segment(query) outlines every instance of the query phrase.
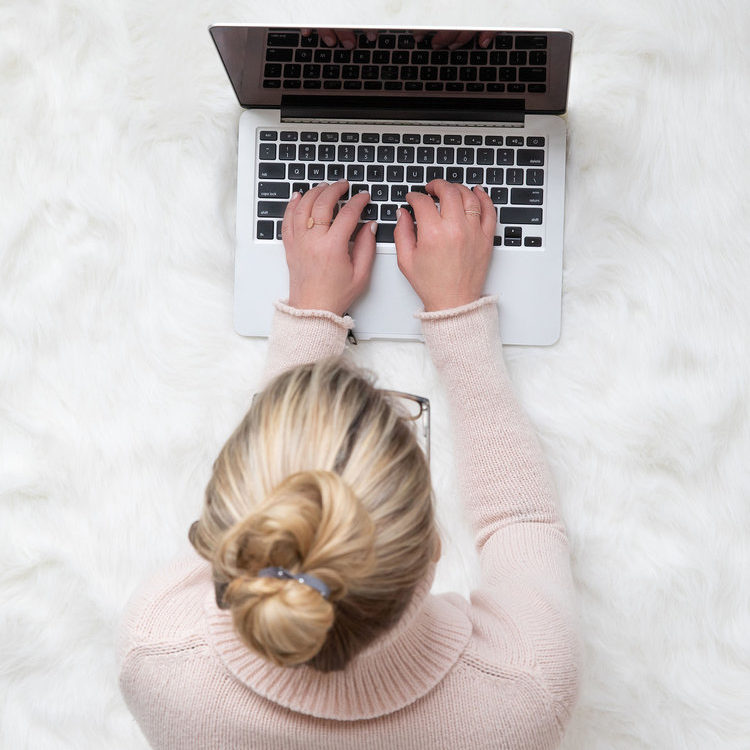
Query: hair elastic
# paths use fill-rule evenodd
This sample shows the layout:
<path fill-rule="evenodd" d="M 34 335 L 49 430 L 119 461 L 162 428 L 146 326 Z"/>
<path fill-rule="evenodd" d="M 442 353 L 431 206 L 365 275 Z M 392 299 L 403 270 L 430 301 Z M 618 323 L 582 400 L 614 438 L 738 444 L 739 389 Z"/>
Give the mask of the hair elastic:
<path fill-rule="evenodd" d="M 310 587 L 317 591 L 327 600 L 330 595 L 330 589 L 323 581 L 316 577 L 306 573 L 299 573 L 295 574 L 282 567 L 275 566 L 262 569 L 257 573 L 257 577 L 264 577 L 294 580 Z"/>

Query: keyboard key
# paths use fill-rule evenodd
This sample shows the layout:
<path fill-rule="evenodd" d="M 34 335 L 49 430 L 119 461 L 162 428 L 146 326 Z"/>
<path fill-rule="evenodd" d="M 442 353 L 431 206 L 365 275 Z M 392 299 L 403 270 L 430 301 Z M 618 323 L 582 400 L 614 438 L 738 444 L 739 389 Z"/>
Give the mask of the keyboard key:
<path fill-rule="evenodd" d="M 361 139 L 363 143 L 376 143 L 380 142 L 380 137 L 378 133 L 363 133 Z"/>
<path fill-rule="evenodd" d="M 461 144 L 461 136 L 453 134 L 448 134 L 443 136 L 443 143 L 447 145 L 457 145 Z"/>
<path fill-rule="evenodd" d="M 504 235 L 505 239 L 509 239 L 513 238 L 520 239 L 522 234 L 522 227 L 504 227 Z"/>
<path fill-rule="evenodd" d="M 538 225 L 542 223 L 543 209 L 539 208 L 504 207 L 500 209 L 500 222 L 504 224 L 533 224 Z"/>
<path fill-rule="evenodd" d="M 547 59 L 547 55 L 546 51 L 530 51 L 529 54 L 529 64 L 533 66 L 542 66 L 546 65 Z"/>
<path fill-rule="evenodd" d="M 395 223 L 382 223 L 377 225 L 376 242 L 383 243 L 393 243 L 394 241 L 393 234 L 394 236 Z"/>
<path fill-rule="evenodd" d="M 546 84 L 530 83 L 528 86 L 528 93 L 546 93 Z"/>
<path fill-rule="evenodd" d="M 544 151 L 540 149 L 519 149 L 517 153 L 517 164 L 520 166 L 542 166 L 544 163 Z"/>
<path fill-rule="evenodd" d="M 313 161 L 316 157 L 316 145 L 307 143 L 305 144 L 300 144 L 298 154 L 298 159 L 306 161 Z"/>
<path fill-rule="evenodd" d="M 506 169 L 506 184 L 511 185 L 523 185 L 523 177 L 524 169 Z"/>
<path fill-rule="evenodd" d="M 270 163 L 260 162 L 259 167 L 258 174 L 260 178 L 267 179 L 284 179 L 285 175 L 285 163 Z"/>
<path fill-rule="evenodd" d="M 525 36 L 519 35 L 515 37 L 515 45 L 516 49 L 545 49 L 547 46 L 547 36 L 538 35 L 530 36 Z"/>
<path fill-rule="evenodd" d="M 321 133 L 321 141 L 326 142 L 337 142 L 339 139 L 339 133 L 329 131 Z"/>
<path fill-rule="evenodd" d="M 527 53 L 524 51 L 520 51 L 516 50 L 509 53 L 509 64 L 515 66 L 526 65 L 527 61 Z"/>
<path fill-rule="evenodd" d="M 327 168 L 327 174 L 326 178 L 328 182 L 333 182 L 344 178 L 344 173 L 345 169 L 343 164 L 329 164 Z"/>
<path fill-rule="evenodd" d="M 336 154 L 336 147 L 332 144 L 322 144 L 318 146 L 318 159 L 321 161 L 334 161 Z"/>
<path fill-rule="evenodd" d="M 499 148 L 501 149 L 497 149 L 496 162 L 499 165 L 514 165 L 514 157 L 515 153 L 513 149 Z"/>
<path fill-rule="evenodd" d="M 288 62 L 292 61 L 293 51 L 290 49 L 268 48 L 266 51 L 266 62 Z"/>
<path fill-rule="evenodd" d="M 537 236 L 528 236 L 524 238 L 524 245 L 528 247 L 541 247 L 542 243 L 542 238 Z"/>
<path fill-rule="evenodd" d="M 424 163 L 430 164 L 434 162 L 434 147 L 427 147 L 423 146 L 417 148 L 417 162 L 419 163 L 426 164 Z"/>
<path fill-rule="evenodd" d="M 381 139 L 383 143 L 399 143 L 401 139 L 400 134 L 396 133 L 383 133 Z"/>
<path fill-rule="evenodd" d="M 292 192 L 298 192 L 303 195 L 306 192 L 310 189 L 310 184 L 306 182 L 292 182 Z"/>
<path fill-rule="evenodd" d="M 277 136 L 277 131 L 265 130 L 261 130 L 259 134 L 259 139 L 262 141 L 276 140 Z"/>
<path fill-rule="evenodd" d="M 394 204 L 382 204 L 380 208 L 380 221 L 396 221 L 396 211 L 398 206 Z"/>
<path fill-rule="evenodd" d="M 256 238 L 260 240 L 270 240 L 274 239 L 274 222 L 270 220 L 259 220 L 257 223 L 257 229 Z"/>
<path fill-rule="evenodd" d="M 279 220 L 277 221 L 276 222 L 276 234 L 275 236 L 277 240 L 281 240 L 282 238 L 282 231 L 283 221 Z"/>
<path fill-rule="evenodd" d="M 318 133 L 314 131 L 303 131 L 300 136 L 302 141 L 309 142 L 313 142 L 318 141 Z"/>
<path fill-rule="evenodd" d="M 487 168 L 487 183 L 492 185 L 496 185 L 503 184 L 504 178 L 504 170 L 501 168 Z"/>
<path fill-rule="evenodd" d="M 283 218 L 287 203 L 282 201 L 259 201 L 257 207 L 257 213 L 258 217 L 269 218 Z"/>
<path fill-rule="evenodd" d="M 285 182 L 266 182 L 262 181 L 258 183 L 258 198 L 274 198 L 289 199 L 290 196 L 289 183 Z"/>
<path fill-rule="evenodd" d="M 466 171 L 466 183 L 470 185 L 475 185 L 483 183 L 484 179 L 484 169 L 480 167 L 469 167 Z"/>
<path fill-rule="evenodd" d="M 526 84 L 520 83 L 509 83 L 507 88 L 508 92 L 513 93 L 524 93 Z"/>
<path fill-rule="evenodd" d="M 278 150 L 279 159 L 284 160 L 292 160 L 296 159 L 296 144 L 292 143 L 283 143 L 279 145 L 279 152 Z"/>
<path fill-rule="evenodd" d="M 519 71 L 519 81 L 526 82 L 546 82 L 546 69 L 542 67 L 522 67 Z"/>
<path fill-rule="evenodd" d="M 403 164 L 409 164 L 413 162 L 415 157 L 415 148 L 412 146 L 398 146 L 396 154 L 396 159 L 398 163 Z"/>
<path fill-rule="evenodd" d="M 444 167 L 426 167 L 426 182 L 438 179 L 444 179 Z"/>
<path fill-rule="evenodd" d="M 404 179 L 404 166 L 387 166 L 386 173 L 386 178 L 387 182 L 402 182 Z"/>
<path fill-rule="evenodd" d="M 395 146 L 379 146 L 377 149 L 377 161 L 383 163 L 391 163 L 395 161 Z"/>
<path fill-rule="evenodd" d="M 504 242 L 505 246 L 509 247 L 514 246 L 520 246 L 521 244 L 521 239 L 519 238 L 506 238 Z"/>
<path fill-rule="evenodd" d="M 504 187 L 500 188 L 494 187 L 490 189 L 490 196 L 493 204 L 499 205 L 508 204 L 508 188 Z"/>
<path fill-rule="evenodd" d="M 357 160 L 361 162 L 373 162 L 375 159 L 375 146 L 367 146 L 361 145 L 357 147 Z"/>
<path fill-rule="evenodd" d="M 543 190 L 539 188 L 512 188 L 510 195 L 510 200 L 511 204 L 526 205 L 542 205 L 543 201 Z"/>
<path fill-rule="evenodd" d="M 356 148 L 352 145 L 346 144 L 344 145 L 339 145 L 337 153 L 338 155 L 338 161 L 346 162 L 350 162 L 354 161 L 356 153 Z"/>
<path fill-rule="evenodd" d="M 499 146 L 503 145 L 503 136 L 488 135 L 484 137 L 484 142 L 486 146 Z"/>
<path fill-rule="evenodd" d="M 363 210 L 361 214 L 361 219 L 364 221 L 377 220 L 378 216 L 378 204 L 368 203 Z"/>
<path fill-rule="evenodd" d="M 465 145 L 482 145 L 482 136 L 476 135 L 465 135 L 463 141 Z"/>
<path fill-rule="evenodd" d="M 371 186 L 370 194 L 372 201 L 387 201 L 389 198 L 389 190 L 388 185 L 384 184 L 375 184 Z"/>
<path fill-rule="evenodd" d="M 311 181 L 323 181 L 325 174 L 325 166 L 322 164 L 308 164 L 307 179 Z"/>
<path fill-rule="evenodd" d="M 470 148 L 457 148 L 456 160 L 458 164 L 463 164 L 465 165 L 474 163 L 474 149 Z"/>
<path fill-rule="evenodd" d="M 477 164 L 484 165 L 489 165 L 494 163 L 494 157 L 495 155 L 493 149 L 489 148 L 478 148 L 476 154 L 477 160 Z"/>
<path fill-rule="evenodd" d="M 526 185 L 541 186 L 544 184 L 544 170 L 540 169 L 527 169 L 526 172 Z"/>
<path fill-rule="evenodd" d="M 267 36 L 267 47 L 296 47 L 299 43 L 300 35 L 294 32 L 269 32 Z"/>
<path fill-rule="evenodd" d="M 365 169 L 363 165 L 357 165 L 351 164 L 347 166 L 347 179 L 350 181 L 363 181 L 365 178 Z"/>
<path fill-rule="evenodd" d="M 464 183 L 464 171 L 463 167 L 450 166 L 446 168 L 446 175 L 445 179 L 449 182 L 454 183 Z"/>
<path fill-rule="evenodd" d="M 260 143 L 259 148 L 259 158 L 265 160 L 272 160 L 276 159 L 277 149 L 275 143 Z"/>
<path fill-rule="evenodd" d="M 405 200 L 406 193 L 408 192 L 408 185 L 392 185 L 391 188 L 390 200 L 393 201 L 401 202 Z"/>
<path fill-rule="evenodd" d="M 424 179 L 424 167 L 418 166 L 408 166 L 406 172 L 406 178 L 408 182 L 413 184 L 422 182 Z"/>
<path fill-rule="evenodd" d="M 384 166 L 377 164 L 379 165 L 371 165 L 367 167 L 367 182 L 380 182 L 384 180 Z"/>
<path fill-rule="evenodd" d="M 289 165 L 288 178 L 293 180 L 294 179 L 304 179 L 306 172 L 305 164 L 295 163 Z"/>
<path fill-rule="evenodd" d="M 437 149 L 437 164 L 452 164 L 455 160 L 455 149 L 451 147 L 441 147 Z"/>
<path fill-rule="evenodd" d="M 344 143 L 354 143 L 359 142 L 359 133 L 353 132 L 345 132 L 341 134 L 341 141 Z"/>
<path fill-rule="evenodd" d="M 421 142 L 421 138 L 420 134 L 416 133 L 408 133 L 403 135 L 403 143 L 413 144 L 417 144 Z"/>
<path fill-rule="evenodd" d="M 280 136 L 280 141 L 296 141 L 298 138 L 298 133 L 295 131 L 281 131 Z"/>
<path fill-rule="evenodd" d="M 511 146 L 524 146 L 524 141 L 523 137 L 519 136 L 508 136 L 506 139 L 506 145 Z"/>

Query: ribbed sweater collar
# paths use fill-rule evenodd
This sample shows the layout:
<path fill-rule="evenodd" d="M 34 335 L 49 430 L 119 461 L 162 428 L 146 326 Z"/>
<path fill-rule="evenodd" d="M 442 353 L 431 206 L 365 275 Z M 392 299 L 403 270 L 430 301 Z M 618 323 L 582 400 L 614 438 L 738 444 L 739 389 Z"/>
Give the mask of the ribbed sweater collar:
<path fill-rule="evenodd" d="M 230 613 L 216 608 L 213 586 L 204 599 L 209 641 L 217 656 L 237 679 L 258 694 L 293 711 L 325 719 L 348 720 L 370 719 L 397 711 L 419 699 L 436 686 L 456 662 L 471 634 L 471 625 L 465 613 L 444 598 L 428 594 L 435 573 L 432 565 L 429 575 L 418 587 L 410 604 L 397 624 L 356 656 L 344 670 L 324 674 L 305 665 L 294 667 L 279 667 L 257 655 L 241 642 L 234 630 Z"/>

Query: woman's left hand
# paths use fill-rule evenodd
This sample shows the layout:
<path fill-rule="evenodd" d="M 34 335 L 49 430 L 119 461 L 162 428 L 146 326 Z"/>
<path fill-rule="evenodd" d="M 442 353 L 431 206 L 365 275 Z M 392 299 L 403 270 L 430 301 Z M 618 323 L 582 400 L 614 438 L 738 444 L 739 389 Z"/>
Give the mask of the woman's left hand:
<path fill-rule="evenodd" d="M 352 197 L 339 211 L 332 222 L 334 206 L 349 187 L 345 179 L 332 184 L 321 183 L 301 196 L 295 192 L 287 207 L 282 224 L 282 234 L 289 271 L 289 305 L 299 309 L 327 310 L 339 315 L 345 314 L 355 299 L 363 293 L 368 283 L 375 254 L 375 238 L 376 222 L 372 221 L 361 227 L 353 243 L 351 255 L 349 251 L 349 239 L 355 230 L 362 211 L 370 199 L 369 193 L 360 193 Z"/>

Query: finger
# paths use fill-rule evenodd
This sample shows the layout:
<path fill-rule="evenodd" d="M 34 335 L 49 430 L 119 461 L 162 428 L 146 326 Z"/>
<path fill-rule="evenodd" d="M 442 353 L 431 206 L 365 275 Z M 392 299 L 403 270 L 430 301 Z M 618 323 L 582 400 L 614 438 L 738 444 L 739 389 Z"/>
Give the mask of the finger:
<path fill-rule="evenodd" d="M 487 48 L 490 44 L 494 38 L 496 32 L 492 31 L 482 31 L 479 36 L 478 41 L 478 45 L 483 48 Z"/>
<path fill-rule="evenodd" d="M 397 209 L 398 216 L 394 232 L 394 238 L 399 267 L 403 269 L 409 266 L 411 257 L 416 247 L 416 234 L 413 220 L 410 212 L 405 209 Z"/>
<path fill-rule="evenodd" d="M 352 252 L 353 280 L 357 297 L 365 287 L 370 275 L 375 256 L 376 244 L 375 233 L 377 230 L 377 222 L 371 221 L 361 227 L 353 243 Z"/>
<path fill-rule="evenodd" d="M 304 37 L 308 37 L 312 34 L 312 29 L 308 28 L 303 28 L 299 31 L 301 31 L 301 35 Z"/>
<path fill-rule="evenodd" d="M 314 226 L 321 227 L 327 231 L 333 218 L 334 209 L 338 201 L 348 188 L 348 180 L 342 179 L 328 186 L 318 194 L 312 207 L 310 217 L 317 222 L 326 222 L 328 223 L 316 224 Z"/>
<path fill-rule="evenodd" d="M 425 194 L 416 192 L 408 192 L 405 197 L 406 202 L 414 208 L 414 215 L 417 223 L 425 227 L 430 223 L 434 223 L 440 220 L 440 215 L 435 204 L 431 197 Z"/>
<path fill-rule="evenodd" d="M 428 193 L 433 193 L 438 196 L 440 203 L 440 215 L 444 218 L 449 218 L 454 220 L 463 218 L 463 204 L 460 192 L 457 185 L 448 182 L 442 179 L 430 181 L 425 187 Z"/>
<path fill-rule="evenodd" d="M 366 38 L 370 41 L 376 41 L 377 39 L 378 34 L 377 30 L 371 29 L 365 31 Z"/>
<path fill-rule="evenodd" d="M 287 205 L 282 221 L 282 241 L 286 244 L 293 242 L 294 238 L 294 215 L 296 210 L 297 204 L 301 196 L 299 192 L 295 191 L 292 195 L 288 204 Z"/>
<path fill-rule="evenodd" d="M 490 197 L 480 186 L 476 186 L 473 191 L 479 200 L 481 208 L 481 226 L 484 233 L 488 236 L 495 236 L 497 225 L 497 211 Z"/>
<path fill-rule="evenodd" d="M 356 38 L 353 30 L 349 29 L 336 29 L 336 35 L 345 49 L 353 49 L 356 45 Z"/>
<path fill-rule="evenodd" d="M 336 237 L 340 237 L 346 240 L 352 235 L 355 230 L 363 210 L 371 198 L 368 192 L 364 191 L 353 196 L 339 211 L 331 227 L 331 231 L 334 232 Z"/>
<path fill-rule="evenodd" d="M 304 193 L 297 204 L 294 214 L 293 222 L 295 235 L 299 235 L 304 231 L 308 229 L 308 220 L 311 215 L 312 208 L 318 195 L 328 187 L 328 183 L 322 182 Z"/>
<path fill-rule="evenodd" d="M 455 40 L 458 35 L 456 31 L 451 30 L 447 31 L 443 30 L 444 31 L 438 31 L 433 37 L 431 43 L 433 49 L 435 49 L 449 45 Z"/>
<path fill-rule="evenodd" d="M 465 185 L 456 185 L 459 191 L 461 197 L 464 214 L 468 217 L 466 218 L 475 219 L 479 223 L 481 216 L 481 205 L 477 196 Z"/>
<path fill-rule="evenodd" d="M 334 30 L 330 28 L 319 28 L 318 31 L 319 36 L 325 45 L 331 47 L 336 45 L 337 41 Z"/>
<path fill-rule="evenodd" d="M 449 43 L 449 49 L 456 49 L 463 46 L 473 39 L 475 35 L 476 31 L 462 31 L 450 45 Z"/>

